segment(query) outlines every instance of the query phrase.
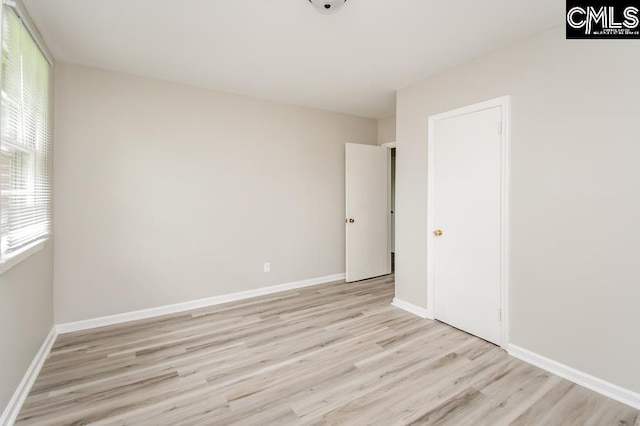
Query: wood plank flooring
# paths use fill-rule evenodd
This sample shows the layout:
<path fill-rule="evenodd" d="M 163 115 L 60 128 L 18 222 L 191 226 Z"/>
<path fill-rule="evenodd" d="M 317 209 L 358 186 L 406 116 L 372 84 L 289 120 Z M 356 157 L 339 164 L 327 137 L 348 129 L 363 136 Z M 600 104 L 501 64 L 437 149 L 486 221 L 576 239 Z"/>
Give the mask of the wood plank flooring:
<path fill-rule="evenodd" d="M 394 293 L 393 276 L 353 284 L 337 283 L 307 288 L 154 319 L 59 336 L 18 418 L 17 425 L 299 425 L 406 425 L 410 424 L 477 425 L 617 425 L 640 426 L 640 412 L 517 360 L 491 344 L 443 324 L 418 318 L 389 305 Z"/>

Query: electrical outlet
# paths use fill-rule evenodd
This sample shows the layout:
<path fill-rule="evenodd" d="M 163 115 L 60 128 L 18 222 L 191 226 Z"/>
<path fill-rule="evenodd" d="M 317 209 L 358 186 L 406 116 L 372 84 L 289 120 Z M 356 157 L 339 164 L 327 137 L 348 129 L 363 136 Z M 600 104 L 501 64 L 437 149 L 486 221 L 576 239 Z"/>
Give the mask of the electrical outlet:
<path fill-rule="evenodd" d="M 264 272 L 267 273 L 271 271 L 271 263 L 269 262 L 265 262 L 264 265 Z"/>

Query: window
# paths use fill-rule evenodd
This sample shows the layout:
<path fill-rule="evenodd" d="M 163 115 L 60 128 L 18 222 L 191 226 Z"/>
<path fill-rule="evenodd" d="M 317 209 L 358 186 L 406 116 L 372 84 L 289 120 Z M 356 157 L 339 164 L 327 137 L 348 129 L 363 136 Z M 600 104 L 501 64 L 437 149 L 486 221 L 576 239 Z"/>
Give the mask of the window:
<path fill-rule="evenodd" d="M 51 120 L 50 108 L 51 70 L 48 60 L 13 7 L 4 5 L 2 12 L 0 134 L 0 264 L 4 264 L 45 240 L 51 234 L 51 167 L 50 162 Z"/>

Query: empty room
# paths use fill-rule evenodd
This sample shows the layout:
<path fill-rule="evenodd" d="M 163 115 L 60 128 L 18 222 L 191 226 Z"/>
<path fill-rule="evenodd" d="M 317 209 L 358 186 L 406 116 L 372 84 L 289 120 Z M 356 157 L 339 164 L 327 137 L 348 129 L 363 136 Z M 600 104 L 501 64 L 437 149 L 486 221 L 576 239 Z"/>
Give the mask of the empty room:
<path fill-rule="evenodd" d="M 3 0 L 0 23 L 0 425 L 477 425 L 640 426 L 640 43 L 640 3 L 634 0 L 268 0 Z"/>

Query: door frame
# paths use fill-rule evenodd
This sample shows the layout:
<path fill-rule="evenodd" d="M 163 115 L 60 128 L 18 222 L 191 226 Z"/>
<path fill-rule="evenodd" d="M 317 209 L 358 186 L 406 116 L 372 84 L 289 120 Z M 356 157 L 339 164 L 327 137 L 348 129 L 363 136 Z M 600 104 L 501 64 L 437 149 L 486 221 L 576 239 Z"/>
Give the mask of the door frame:
<path fill-rule="evenodd" d="M 427 281 L 427 314 L 429 319 L 435 319 L 435 310 L 434 265 L 433 253 L 434 239 L 432 232 L 434 228 L 434 199 L 435 177 L 434 172 L 435 124 L 441 120 L 469 114 L 497 107 L 501 107 L 501 146 L 501 180 L 500 184 L 501 202 L 500 211 L 501 215 L 500 226 L 501 231 L 500 240 L 500 289 L 501 301 L 500 305 L 501 329 L 501 337 L 500 346 L 506 349 L 509 342 L 509 325 L 510 321 L 509 308 L 509 226 L 510 148 L 511 143 L 510 130 L 511 125 L 510 96 L 503 96 L 428 117 L 427 166 Z"/>

